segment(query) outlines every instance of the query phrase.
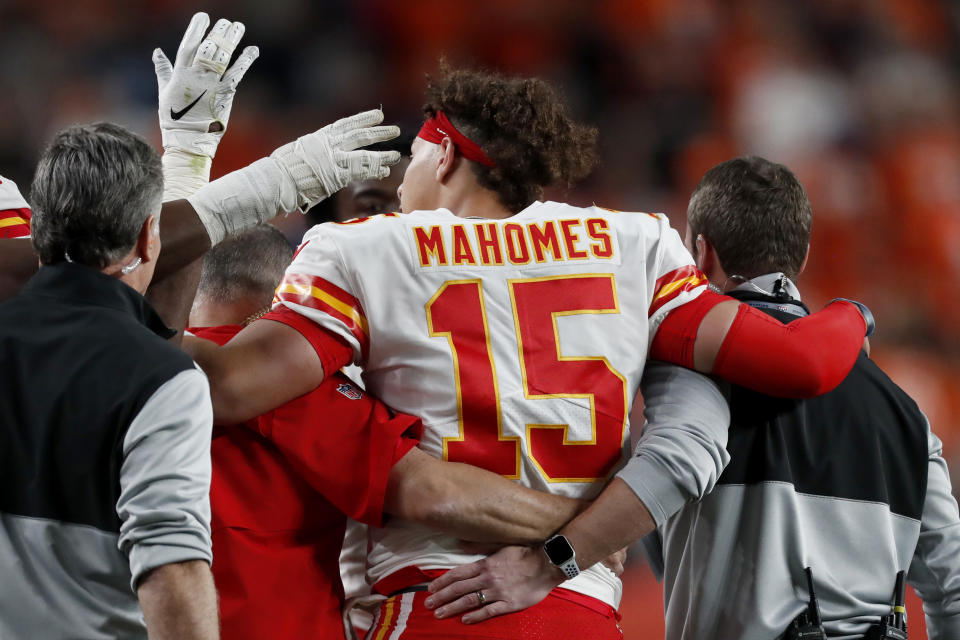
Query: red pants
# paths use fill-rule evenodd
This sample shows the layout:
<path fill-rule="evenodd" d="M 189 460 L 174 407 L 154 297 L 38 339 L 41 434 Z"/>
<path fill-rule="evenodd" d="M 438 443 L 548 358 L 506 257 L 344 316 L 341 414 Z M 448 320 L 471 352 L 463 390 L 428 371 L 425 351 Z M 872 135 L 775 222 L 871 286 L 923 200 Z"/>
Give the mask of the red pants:
<path fill-rule="evenodd" d="M 366 640 L 453 640 L 461 638 L 476 640 L 624 640 L 615 612 L 604 613 L 553 594 L 531 608 L 471 625 L 460 623 L 460 616 L 439 620 L 422 604 L 429 593 L 421 591 L 392 596 L 382 604 L 373 626 L 366 636 Z"/>

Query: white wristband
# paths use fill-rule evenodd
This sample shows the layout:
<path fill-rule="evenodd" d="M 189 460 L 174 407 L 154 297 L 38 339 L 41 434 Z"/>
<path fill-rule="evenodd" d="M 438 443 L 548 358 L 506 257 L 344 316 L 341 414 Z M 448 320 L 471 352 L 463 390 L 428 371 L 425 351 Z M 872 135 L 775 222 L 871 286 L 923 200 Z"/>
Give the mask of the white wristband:
<path fill-rule="evenodd" d="M 209 182 L 209 178 L 212 161 L 212 157 L 192 153 L 176 147 L 166 148 L 162 158 L 162 162 L 164 181 L 163 202 L 187 198 Z"/>
<path fill-rule="evenodd" d="M 281 212 L 288 213 L 296 209 L 298 202 L 297 185 L 288 173 L 280 167 L 276 160 L 270 157 L 261 159 L 242 169 L 235 171 L 204 186 L 188 198 L 208 233 L 213 246 L 226 237 L 256 224 L 268 221 Z"/>

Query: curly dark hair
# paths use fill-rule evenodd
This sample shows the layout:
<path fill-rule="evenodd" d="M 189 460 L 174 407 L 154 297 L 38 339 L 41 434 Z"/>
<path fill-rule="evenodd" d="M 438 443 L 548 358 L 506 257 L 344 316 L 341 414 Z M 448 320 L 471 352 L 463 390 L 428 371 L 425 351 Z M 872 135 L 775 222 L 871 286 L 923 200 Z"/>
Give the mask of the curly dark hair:
<path fill-rule="evenodd" d="M 471 163 L 480 185 L 497 193 L 502 204 L 513 213 L 519 212 L 541 196 L 544 187 L 555 185 L 569 186 L 588 175 L 597 164 L 596 129 L 575 123 L 567 114 L 565 106 L 551 86 L 542 79 L 511 77 L 487 71 L 452 69 L 441 61 L 439 78 L 429 77 L 423 110 L 428 119 L 441 110 L 459 131 L 479 145 L 487 156 L 496 163 L 493 168 Z"/>

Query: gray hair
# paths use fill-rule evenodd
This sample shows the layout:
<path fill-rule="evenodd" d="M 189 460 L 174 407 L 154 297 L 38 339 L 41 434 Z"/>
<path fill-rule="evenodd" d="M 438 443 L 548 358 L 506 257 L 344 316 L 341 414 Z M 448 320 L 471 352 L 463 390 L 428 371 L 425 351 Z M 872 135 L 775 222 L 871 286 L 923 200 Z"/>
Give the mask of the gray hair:
<path fill-rule="evenodd" d="M 263 305 L 269 304 L 276 289 L 293 257 L 293 251 L 282 232 L 274 226 L 267 224 L 258 224 L 230 237 L 214 246 L 204 257 L 200 281 L 198 286 L 197 297 L 220 303 L 232 303 L 240 298 L 253 297 L 261 298 Z"/>
<path fill-rule="evenodd" d="M 52 264 L 68 260 L 101 269 L 117 261 L 132 249 L 144 222 L 151 213 L 158 213 L 163 187 L 163 174 L 159 155 L 143 138 L 118 125 L 106 123 L 68 127 L 56 135 L 39 160 L 31 190 L 32 217 L 31 222 L 32 240 L 43 264 Z"/>

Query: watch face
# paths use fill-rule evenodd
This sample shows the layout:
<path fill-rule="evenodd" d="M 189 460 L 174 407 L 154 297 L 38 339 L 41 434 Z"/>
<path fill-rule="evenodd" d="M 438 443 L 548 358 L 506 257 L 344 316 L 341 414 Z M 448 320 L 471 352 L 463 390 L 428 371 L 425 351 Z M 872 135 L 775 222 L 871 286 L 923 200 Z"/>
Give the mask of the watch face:
<path fill-rule="evenodd" d="M 552 563 L 559 566 L 573 558 L 574 552 L 572 547 L 564 536 L 556 536 L 546 541 L 544 545 L 545 552 Z"/>

